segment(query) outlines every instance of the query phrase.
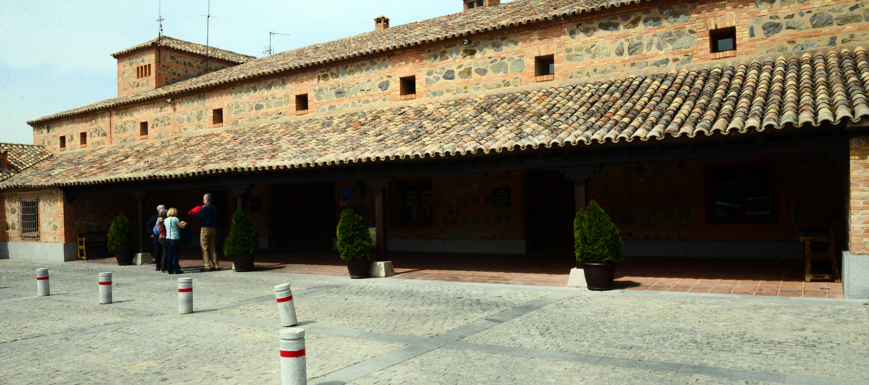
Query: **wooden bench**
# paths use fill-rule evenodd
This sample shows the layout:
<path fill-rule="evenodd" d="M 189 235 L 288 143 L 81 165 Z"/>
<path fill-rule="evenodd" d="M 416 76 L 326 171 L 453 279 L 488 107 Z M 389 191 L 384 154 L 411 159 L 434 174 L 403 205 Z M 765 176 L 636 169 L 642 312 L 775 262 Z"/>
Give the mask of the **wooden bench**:
<path fill-rule="evenodd" d="M 805 243 L 805 279 L 808 283 L 813 280 L 834 280 L 834 282 L 841 282 L 841 279 L 837 264 L 835 249 L 834 231 L 830 227 L 828 236 L 809 236 L 801 237 L 799 241 Z M 811 260 L 825 259 L 830 261 L 833 274 L 813 274 L 811 270 Z M 817 252 L 812 250 L 812 243 L 827 243 L 827 251 Z"/>
<path fill-rule="evenodd" d="M 107 246 L 107 241 L 92 242 L 88 243 L 87 240 L 87 236 L 92 235 L 104 235 L 103 239 L 107 239 L 107 235 L 108 231 L 98 231 L 94 232 L 87 232 L 77 233 L 77 250 L 79 260 L 87 260 L 87 255 L 86 250 L 87 246 L 95 247 L 98 246 Z"/>

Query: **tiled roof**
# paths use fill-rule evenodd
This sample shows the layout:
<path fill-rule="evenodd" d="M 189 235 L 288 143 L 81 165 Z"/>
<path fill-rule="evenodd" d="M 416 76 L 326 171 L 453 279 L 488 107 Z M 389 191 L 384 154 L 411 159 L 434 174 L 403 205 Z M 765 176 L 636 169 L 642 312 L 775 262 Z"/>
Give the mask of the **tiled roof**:
<path fill-rule="evenodd" d="M 111 55 L 115 58 L 145 48 L 156 46 L 165 47 L 185 52 L 206 56 L 239 64 L 247 62 L 256 59 L 256 57 L 247 55 L 240 54 L 230 51 L 212 47 L 177 39 L 166 36 L 162 36 L 149 41 L 117 52 Z"/>
<path fill-rule="evenodd" d="M 0 170 L 0 182 L 13 176 L 43 160 L 50 158 L 52 155 L 41 146 L 24 144 L 8 143 L 0 143 L 0 151 L 5 151 L 7 155 L 7 168 Z"/>
<path fill-rule="evenodd" d="M 157 98 L 164 98 L 176 94 L 246 79 L 357 57 L 499 29 L 637 3 L 651 0 L 516 0 L 496 6 L 492 6 L 369 32 L 350 37 L 313 45 L 260 58 L 238 65 L 152 90 L 110 99 L 28 121 L 30 125 L 58 118 L 115 107 Z"/>
<path fill-rule="evenodd" d="M 705 136 L 717 133 L 732 134 L 869 119 L 869 57 L 863 47 L 757 61 L 709 64 L 679 71 L 632 76 L 618 79 L 470 97 L 462 99 L 357 112 L 198 135 L 176 139 L 110 146 L 58 156 L 0 184 L 0 188 L 82 185 L 137 180 L 177 178 L 226 172 L 283 169 L 359 162 L 462 155 L 611 142 Z"/>

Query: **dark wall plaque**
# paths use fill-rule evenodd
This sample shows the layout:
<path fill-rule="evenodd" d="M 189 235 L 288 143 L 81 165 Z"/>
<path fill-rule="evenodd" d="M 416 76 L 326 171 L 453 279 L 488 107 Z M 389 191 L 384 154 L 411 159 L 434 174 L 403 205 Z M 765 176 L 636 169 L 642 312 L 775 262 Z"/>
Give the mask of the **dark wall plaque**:
<path fill-rule="evenodd" d="M 511 204 L 511 189 L 508 187 L 497 187 L 493 189 L 493 207 L 509 207 Z"/>

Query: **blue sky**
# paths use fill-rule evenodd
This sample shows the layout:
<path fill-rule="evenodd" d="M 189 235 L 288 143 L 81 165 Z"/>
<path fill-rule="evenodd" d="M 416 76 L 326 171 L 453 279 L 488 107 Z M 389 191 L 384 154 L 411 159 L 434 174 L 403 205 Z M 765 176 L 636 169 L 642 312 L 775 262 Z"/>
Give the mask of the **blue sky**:
<path fill-rule="evenodd" d="M 9 0 L 0 5 L 0 142 L 32 143 L 32 129 L 25 121 L 117 96 L 116 62 L 111 53 L 157 37 L 158 0 L 129 1 L 107 0 Z M 214 46 L 245 54 L 261 57 L 268 43 L 269 30 L 292 35 L 273 37 L 275 53 L 366 32 L 374 28 L 374 18 L 380 15 L 389 17 L 393 26 L 458 12 L 462 9 L 462 0 L 248 0 L 244 1 L 212 0 L 210 43 Z M 164 35 L 202 44 L 206 41 L 206 26 L 207 0 L 162 0 L 162 7 Z"/>

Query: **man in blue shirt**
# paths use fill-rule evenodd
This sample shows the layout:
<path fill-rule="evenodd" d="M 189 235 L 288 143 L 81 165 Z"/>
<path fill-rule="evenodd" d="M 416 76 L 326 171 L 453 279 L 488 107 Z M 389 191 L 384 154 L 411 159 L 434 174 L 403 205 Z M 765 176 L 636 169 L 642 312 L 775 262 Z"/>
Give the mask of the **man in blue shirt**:
<path fill-rule="evenodd" d="M 203 198 L 203 205 L 200 211 L 195 214 L 195 219 L 199 220 L 201 225 L 201 235 L 200 240 L 202 249 L 204 268 L 206 271 L 219 270 L 219 265 L 217 256 L 216 241 L 216 230 L 218 226 L 218 219 L 219 211 L 217 207 L 212 204 L 212 198 L 211 194 L 205 194 Z"/>

